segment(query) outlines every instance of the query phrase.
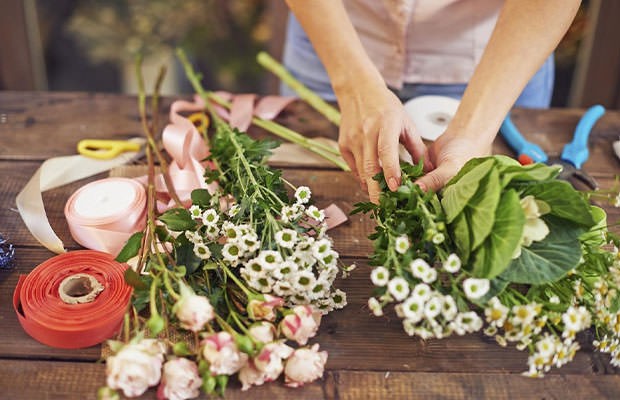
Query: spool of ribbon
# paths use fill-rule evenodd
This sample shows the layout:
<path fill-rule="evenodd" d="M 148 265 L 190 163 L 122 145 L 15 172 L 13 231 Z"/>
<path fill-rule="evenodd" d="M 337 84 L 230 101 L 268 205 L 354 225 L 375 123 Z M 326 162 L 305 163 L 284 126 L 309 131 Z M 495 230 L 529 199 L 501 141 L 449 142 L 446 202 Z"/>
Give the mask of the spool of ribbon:
<path fill-rule="evenodd" d="M 136 232 L 143 230 L 145 226 L 146 200 L 145 190 L 141 184 L 135 180 L 126 178 L 107 178 L 92 182 L 78 189 L 67 201 L 64 212 L 72 236 L 78 243 L 87 248 L 117 255 L 131 235 Z"/>
<path fill-rule="evenodd" d="M 57 157 L 46 160 L 31 178 L 16 198 L 16 204 L 20 214 L 26 226 L 32 234 L 43 246 L 56 253 L 65 253 L 64 245 L 50 226 L 45 210 L 42 198 L 42 192 L 55 188 L 74 181 L 94 175 L 124 164 L 134 159 L 138 152 L 127 152 L 109 160 L 92 159 L 79 155 Z M 145 139 L 131 139 L 143 144 Z"/>
<path fill-rule="evenodd" d="M 39 265 L 29 275 L 21 275 L 13 296 L 13 305 L 19 321 L 24 330 L 37 341 L 52 347 L 74 349 L 92 346 L 112 337 L 119 331 L 132 290 L 124 281 L 124 273 L 127 265 L 116 262 L 110 254 L 89 250 L 79 250 L 55 256 Z M 72 304 L 66 298 L 85 298 L 87 302 Z"/>

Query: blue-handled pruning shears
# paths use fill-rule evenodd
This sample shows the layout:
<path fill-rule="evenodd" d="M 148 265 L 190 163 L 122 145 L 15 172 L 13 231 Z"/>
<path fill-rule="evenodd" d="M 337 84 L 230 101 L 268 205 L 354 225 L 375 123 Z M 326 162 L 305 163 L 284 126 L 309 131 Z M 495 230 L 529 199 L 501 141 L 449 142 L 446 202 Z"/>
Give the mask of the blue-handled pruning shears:
<path fill-rule="evenodd" d="M 564 146 L 563 150 L 559 158 L 550 159 L 544 151 L 537 145 L 526 140 L 521 134 L 511 120 L 508 114 L 500 127 L 500 132 L 511 148 L 517 152 L 519 161 L 523 164 L 528 164 L 534 162 L 543 162 L 552 165 L 559 165 L 563 168 L 560 174 L 560 178 L 568 180 L 574 183 L 571 178 L 576 178 L 583 182 L 590 188 L 595 189 L 597 185 L 593 178 L 580 169 L 589 156 L 588 143 L 589 135 L 593 127 L 598 120 L 605 112 L 604 106 L 596 105 L 587 110 L 578 123 L 576 127 L 572 141 Z"/>

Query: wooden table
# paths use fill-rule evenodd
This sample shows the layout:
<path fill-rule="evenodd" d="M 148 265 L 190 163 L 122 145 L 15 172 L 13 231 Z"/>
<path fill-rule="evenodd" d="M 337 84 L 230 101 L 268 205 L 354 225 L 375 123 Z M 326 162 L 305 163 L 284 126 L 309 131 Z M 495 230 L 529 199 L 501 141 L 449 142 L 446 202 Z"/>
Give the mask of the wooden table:
<path fill-rule="evenodd" d="M 324 379 L 299 390 L 286 389 L 281 383 L 271 383 L 244 393 L 232 383 L 227 398 L 341 399 L 467 398 L 471 399 L 546 398 L 579 399 L 620 398 L 620 374 L 608 363 L 608 357 L 594 352 L 586 343 L 573 362 L 541 379 L 529 379 L 519 374 L 526 369 L 527 353 L 500 347 L 482 334 L 425 341 L 408 337 L 395 317 L 372 318 L 366 306 L 371 287 L 366 256 L 372 249 L 367 237 L 373 228 L 370 219 L 356 215 L 346 224 L 330 232 L 345 262 L 355 262 L 359 265 L 350 278 L 338 283 L 348 294 L 349 306 L 324 318 L 317 341 L 330 354 Z M 74 154 L 77 141 L 83 138 L 126 138 L 140 134 L 136 97 L 104 94 L 0 92 L 0 232 L 17 247 L 17 260 L 15 269 L 0 272 L 0 399 L 94 399 L 97 389 L 105 383 L 104 365 L 100 362 L 101 346 L 78 350 L 54 349 L 38 343 L 22 330 L 12 309 L 11 299 L 18 277 L 53 255 L 37 243 L 26 229 L 16 210 L 14 198 L 41 163 L 49 157 Z M 332 168 L 304 168 L 286 166 L 284 176 L 295 184 L 309 184 L 320 207 L 333 202 L 349 212 L 353 203 L 366 198 L 351 175 Z M 512 119 L 523 132 L 551 154 L 557 154 L 571 137 L 582 110 L 557 110 L 548 111 L 515 110 Z M 613 154 L 611 143 L 620 136 L 620 112 L 608 112 L 596 125 L 590 140 L 591 156 L 585 167 L 604 187 L 611 187 L 615 174 L 620 174 L 620 163 Z M 101 175 L 46 192 L 44 198 L 51 225 L 70 250 L 80 248 L 70 236 L 63 214 L 63 207 L 69 195 L 87 182 L 105 176 Z M 293 103 L 280 118 L 281 122 L 305 134 L 336 137 L 336 129 L 302 103 Z M 619 210 L 607 207 L 610 223 L 620 220 Z M 511 154 L 501 139 L 497 139 L 495 152 Z M 162 109 L 164 119 L 171 99 L 165 99 Z M 150 390 L 144 398 L 155 398 L 155 390 Z M 257 136 L 265 132 L 251 131 Z"/>

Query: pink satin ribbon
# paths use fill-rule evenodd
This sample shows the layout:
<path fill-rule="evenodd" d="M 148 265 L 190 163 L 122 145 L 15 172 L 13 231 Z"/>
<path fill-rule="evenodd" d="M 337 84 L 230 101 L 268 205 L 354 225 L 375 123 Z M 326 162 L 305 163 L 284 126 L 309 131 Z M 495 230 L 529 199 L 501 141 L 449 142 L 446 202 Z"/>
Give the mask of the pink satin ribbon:
<path fill-rule="evenodd" d="M 89 249 L 101 251 L 115 256 L 119 253 L 126 242 L 133 233 L 144 229 L 146 222 L 145 216 L 146 210 L 146 193 L 143 186 L 137 181 L 129 178 L 107 178 L 89 183 L 76 191 L 67 201 L 64 212 L 72 236 L 77 243 Z M 90 190 L 96 189 L 97 185 L 104 184 L 119 184 L 130 185 L 135 195 L 130 204 L 124 209 L 118 209 L 107 215 L 102 216 L 82 215 L 76 207 L 76 203 Z"/>
<path fill-rule="evenodd" d="M 295 99 L 295 97 L 275 96 L 272 95 L 263 97 L 256 101 L 257 96 L 254 94 L 244 94 L 234 95 L 227 92 L 220 91 L 215 93 L 221 98 L 232 103 L 230 111 L 222 107 L 217 108 L 218 114 L 224 119 L 228 121 L 231 126 L 244 132 L 248 129 L 252 122 L 252 117 L 258 117 L 265 120 L 271 120 L 281 113 L 283 109 Z"/>

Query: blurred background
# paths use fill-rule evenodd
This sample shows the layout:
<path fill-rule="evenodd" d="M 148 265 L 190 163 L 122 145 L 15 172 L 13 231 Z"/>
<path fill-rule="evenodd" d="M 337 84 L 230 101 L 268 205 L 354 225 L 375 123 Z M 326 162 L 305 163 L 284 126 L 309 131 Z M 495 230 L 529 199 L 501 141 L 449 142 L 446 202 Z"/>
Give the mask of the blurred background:
<path fill-rule="evenodd" d="M 174 57 L 174 47 L 182 46 L 203 75 L 203 82 L 206 88 L 264 94 L 277 92 L 277 80 L 256 63 L 255 56 L 261 50 L 266 50 L 276 58 L 280 58 L 286 24 L 287 9 L 284 1 L 273 0 L 0 0 L 0 90 L 100 91 L 105 92 L 136 93 L 133 57 L 138 52 L 144 53 L 147 82 L 153 80 L 157 69 L 163 63 L 167 65 L 168 72 L 163 89 L 164 94 L 190 93 L 191 89 Z M 584 0 L 575 20 L 556 51 L 556 82 L 552 104 L 556 107 L 584 107 L 598 102 L 609 108 L 620 109 L 620 0 Z"/>

